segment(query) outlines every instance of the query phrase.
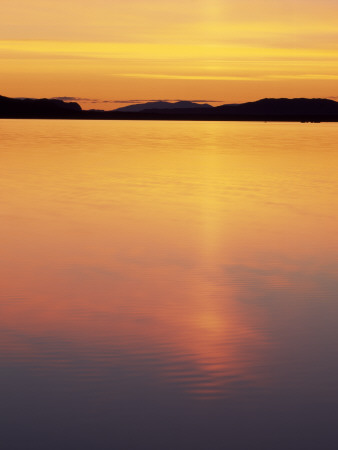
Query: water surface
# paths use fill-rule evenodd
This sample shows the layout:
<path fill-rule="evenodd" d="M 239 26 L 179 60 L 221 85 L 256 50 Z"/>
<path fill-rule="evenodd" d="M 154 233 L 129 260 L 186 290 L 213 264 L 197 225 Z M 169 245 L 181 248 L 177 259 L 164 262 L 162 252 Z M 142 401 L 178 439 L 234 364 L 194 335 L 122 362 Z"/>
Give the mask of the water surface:
<path fill-rule="evenodd" d="M 337 270 L 338 126 L 331 124 L 76 121 L 2 120 L 0 124 L 1 222 L 0 360 L 2 447 L 6 450 L 109 450 L 250 450 L 336 450 L 338 445 L 336 426 L 338 406 L 336 345 L 338 341 Z"/>

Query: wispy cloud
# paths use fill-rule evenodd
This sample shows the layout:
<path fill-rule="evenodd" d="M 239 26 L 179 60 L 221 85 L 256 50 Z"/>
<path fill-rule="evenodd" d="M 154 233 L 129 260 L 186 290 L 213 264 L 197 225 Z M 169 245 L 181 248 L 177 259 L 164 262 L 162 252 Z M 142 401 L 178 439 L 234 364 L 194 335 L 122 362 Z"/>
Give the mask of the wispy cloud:
<path fill-rule="evenodd" d="M 243 76 L 230 76 L 224 75 L 226 76 L 208 75 L 182 75 L 162 74 L 132 73 L 127 73 L 122 75 L 126 77 L 137 78 L 162 79 L 185 80 L 201 80 L 236 81 L 251 81 L 255 78 Z"/>
<path fill-rule="evenodd" d="M 139 104 L 147 102 L 159 102 L 161 101 L 166 102 L 170 102 L 189 101 L 197 103 L 219 103 L 223 101 L 223 100 L 198 99 L 186 100 L 188 99 L 136 99 L 114 100 L 107 100 L 91 98 L 76 97 L 66 96 L 62 96 L 60 97 L 52 97 L 52 99 L 57 100 L 61 100 L 67 102 L 71 101 L 88 103 L 97 104 L 97 103 L 102 104 Z"/>
<path fill-rule="evenodd" d="M 76 101 L 95 102 L 95 100 L 86 98 L 78 97 L 63 96 L 59 97 L 53 97 L 50 99 L 57 100 L 61 100 L 66 102 L 69 101 Z"/>
<path fill-rule="evenodd" d="M 166 99 L 161 98 L 163 99 L 138 99 L 120 100 L 116 100 L 112 101 L 113 103 L 128 104 L 137 104 L 147 102 L 173 102 L 188 101 L 198 103 L 218 103 L 224 101 L 222 100 L 199 99 L 188 99 L 190 100 L 184 99 L 170 99 L 166 98 Z"/>

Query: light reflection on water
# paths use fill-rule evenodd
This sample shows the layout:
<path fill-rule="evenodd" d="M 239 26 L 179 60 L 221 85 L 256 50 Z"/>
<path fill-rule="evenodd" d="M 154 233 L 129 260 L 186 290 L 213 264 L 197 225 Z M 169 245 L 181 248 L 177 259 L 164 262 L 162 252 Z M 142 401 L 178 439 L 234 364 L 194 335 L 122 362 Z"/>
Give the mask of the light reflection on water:
<path fill-rule="evenodd" d="M 253 439 L 261 449 L 318 449 L 316 442 L 325 441 L 324 449 L 337 448 L 330 426 L 337 405 L 335 344 L 337 340 L 337 207 L 337 128 L 335 124 L 306 124 L 1 121 L 1 235 L 3 239 L 1 260 L 0 345 L 2 384 L 8 386 L 9 410 L 4 418 L 9 430 L 17 424 L 32 441 L 36 433 L 35 425 L 17 410 L 34 408 L 45 432 L 34 448 L 82 448 L 109 449 L 114 435 L 115 448 L 149 449 L 222 448 L 227 441 L 233 449 L 245 450 Z M 67 410 L 72 413 L 74 430 L 67 429 Z M 57 438 L 52 430 L 56 420 L 62 431 Z M 10 448 L 23 448 L 19 436 Z M 326 424 L 318 423 L 326 410 Z M 297 427 L 312 431 L 296 432 Z M 39 414 L 47 407 L 49 415 Z"/>

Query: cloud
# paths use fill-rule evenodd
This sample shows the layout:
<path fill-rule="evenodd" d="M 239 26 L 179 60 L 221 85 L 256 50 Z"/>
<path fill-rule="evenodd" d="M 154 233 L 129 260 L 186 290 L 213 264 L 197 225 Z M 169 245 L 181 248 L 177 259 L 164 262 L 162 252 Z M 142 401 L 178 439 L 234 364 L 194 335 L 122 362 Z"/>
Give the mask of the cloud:
<path fill-rule="evenodd" d="M 135 99 L 131 99 L 127 100 L 118 100 L 112 101 L 112 103 L 131 104 L 138 104 L 146 102 L 172 102 L 189 101 L 199 103 L 218 103 L 223 101 L 221 100 L 197 99 L 188 100 L 184 99 Z"/>
<path fill-rule="evenodd" d="M 256 79 L 252 77 L 243 76 L 229 75 L 222 76 L 214 75 L 178 75 L 166 74 L 134 73 L 126 73 L 122 76 L 133 78 L 157 79 L 178 80 L 197 80 L 208 81 L 212 80 L 217 81 L 252 81 Z"/>
<path fill-rule="evenodd" d="M 57 100 L 61 100 L 66 102 L 71 101 L 90 103 L 95 104 L 99 103 L 100 104 L 141 104 L 147 102 L 169 102 L 188 101 L 181 99 L 136 99 L 114 100 L 106 100 L 89 98 L 77 97 L 65 96 L 60 97 L 52 97 L 52 99 Z M 219 103 L 224 100 L 218 100 L 198 99 L 188 100 L 196 103 Z"/>
<path fill-rule="evenodd" d="M 92 102 L 93 100 L 91 99 L 79 97 L 74 97 L 64 96 L 62 97 L 52 97 L 51 99 L 55 100 L 70 101 L 85 101 Z M 95 100 L 94 101 L 95 103 Z"/>

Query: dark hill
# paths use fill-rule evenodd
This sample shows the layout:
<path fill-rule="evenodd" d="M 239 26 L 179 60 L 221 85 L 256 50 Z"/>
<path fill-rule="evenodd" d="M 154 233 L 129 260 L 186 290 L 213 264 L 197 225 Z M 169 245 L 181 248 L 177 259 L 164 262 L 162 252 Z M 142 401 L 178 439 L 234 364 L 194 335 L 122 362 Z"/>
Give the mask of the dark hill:
<path fill-rule="evenodd" d="M 0 96 L 0 117 L 13 118 L 38 118 L 71 117 L 78 116 L 82 109 L 80 105 L 74 102 L 67 103 L 60 100 L 50 99 L 17 99 Z"/>
<path fill-rule="evenodd" d="M 278 99 L 270 98 L 266 98 L 257 101 L 234 105 L 223 105 L 214 108 L 216 114 L 239 114 L 259 116 L 260 115 L 269 115 L 273 116 L 278 115 L 305 115 L 323 115 L 338 114 L 338 103 L 332 100 L 326 99 L 312 99 L 302 98 L 288 99 L 284 98 Z"/>

